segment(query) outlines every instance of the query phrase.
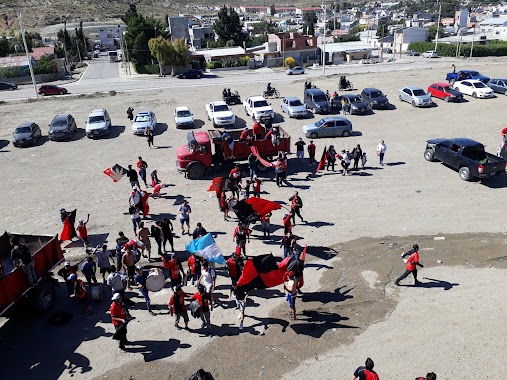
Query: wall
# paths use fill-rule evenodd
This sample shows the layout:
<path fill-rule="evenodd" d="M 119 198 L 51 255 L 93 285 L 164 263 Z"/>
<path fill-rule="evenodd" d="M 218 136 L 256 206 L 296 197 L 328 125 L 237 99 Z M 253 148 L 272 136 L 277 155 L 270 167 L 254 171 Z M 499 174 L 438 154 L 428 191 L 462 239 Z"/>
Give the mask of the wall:
<path fill-rule="evenodd" d="M 47 83 L 49 82 L 56 81 L 60 79 L 63 79 L 63 76 L 62 76 L 57 73 L 53 73 L 55 74 L 39 74 L 35 75 L 35 79 L 37 84 Z M 29 76 L 25 76 L 21 77 L 11 78 L 6 79 L 7 82 L 12 83 L 19 84 L 17 85 L 24 84 L 31 84 L 32 82 L 31 77 Z"/>

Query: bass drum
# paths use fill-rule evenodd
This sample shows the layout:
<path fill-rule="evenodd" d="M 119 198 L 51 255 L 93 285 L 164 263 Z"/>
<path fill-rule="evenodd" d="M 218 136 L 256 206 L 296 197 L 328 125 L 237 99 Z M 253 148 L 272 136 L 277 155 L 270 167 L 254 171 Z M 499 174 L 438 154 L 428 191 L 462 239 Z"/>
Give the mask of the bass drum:
<path fill-rule="evenodd" d="M 152 269 L 151 269 L 146 280 L 146 287 L 149 291 L 156 292 L 157 292 L 164 288 L 165 284 L 165 277 L 164 277 L 162 269 L 158 268 L 154 268 Z"/>
<path fill-rule="evenodd" d="M 102 300 L 104 295 L 103 284 L 99 283 L 94 283 L 96 284 L 92 284 L 90 288 L 91 297 L 94 302 L 98 302 Z"/>

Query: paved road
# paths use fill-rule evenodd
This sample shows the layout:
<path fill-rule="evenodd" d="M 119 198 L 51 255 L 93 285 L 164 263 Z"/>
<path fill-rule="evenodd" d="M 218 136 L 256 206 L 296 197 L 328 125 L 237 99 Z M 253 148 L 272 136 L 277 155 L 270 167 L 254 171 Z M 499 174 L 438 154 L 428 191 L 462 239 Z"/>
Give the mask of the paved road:
<path fill-rule="evenodd" d="M 86 70 L 78 81 L 71 84 L 67 87 L 96 86 L 98 82 L 102 85 L 111 83 L 120 82 L 119 69 L 118 64 L 109 62 L 109 57 L 105 56 L 101 56 L 100 58 L 92 60 Z"/>

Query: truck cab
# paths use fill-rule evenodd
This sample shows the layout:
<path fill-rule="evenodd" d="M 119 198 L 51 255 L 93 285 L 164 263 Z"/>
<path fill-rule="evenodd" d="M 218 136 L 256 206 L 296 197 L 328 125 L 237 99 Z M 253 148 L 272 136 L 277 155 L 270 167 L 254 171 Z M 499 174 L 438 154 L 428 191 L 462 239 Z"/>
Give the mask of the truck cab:
<path fill-rule="evenodd" d="M 187 144 L 177 147 L 176 152 L 176 163 L 178 172 L 186 172 L 187 177 L 192 179 L 201 178 L 204 174 L 206 169 L 212 166 L 212 158 L 211 143 L 209 135 L 207 131 L 189 131 L 187 134 Z"/>

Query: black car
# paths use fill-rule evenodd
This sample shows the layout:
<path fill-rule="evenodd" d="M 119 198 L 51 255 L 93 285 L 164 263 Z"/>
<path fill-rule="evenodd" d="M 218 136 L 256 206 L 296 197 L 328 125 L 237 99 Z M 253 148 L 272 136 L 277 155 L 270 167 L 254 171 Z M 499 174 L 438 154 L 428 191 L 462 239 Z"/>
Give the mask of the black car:
<path fill-rule="evenodd" d="M 203 75 L 202 71 L 198 70 L 190 69 L 192 70 L 187 70 L 187 71 L 178 75 L 178 78 L 181 79 L 200 79 Z"/>
<path fill-rule="evenodd" d="M 361 93 L 361 97 L 362 101 L 366 103 L 370 108 L 375 109 L 387 109 L 390 105 L 388 100 L 381 90 L 374 88 L 365 88 Z"/>
<path fill-rule="evenodd" d="M 347 94 L 333 98 L 333 102 L 335 106 L 338 110 L 342 110 L 342 100 L 345 100 L 345 103 L 349 106 L 348 109 L 349 114 L 367 114 L 370 110 L 367 104 L 363 102 L 359 95 Z"/>
<path fill-rule="evenodd" d="M 41 137 L 41 130 L 39 126 L 35 123 L 23 123 L 16 128 L 13 134 L 12 142 L 14 146 L 18 147 L 25 146 L 30 146 L 28 145 L 34 146 L 39 138 Z"/>
<path fill-rule="evenodd" d="M 12 83 L 0 82 L 0 90 L 13 90 L 17 89 L 17 85 Z"/>
<path fill-rule="evenodd" d="M 49 140 L 62 140 L 71 139 L 74 135 L 77 129 L 75 120 L 72 115 L 68 114 L 61 114 L 55 116 L 49 126 Z"/>

